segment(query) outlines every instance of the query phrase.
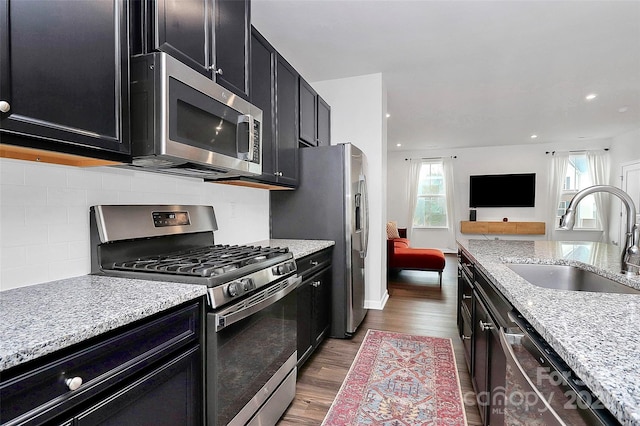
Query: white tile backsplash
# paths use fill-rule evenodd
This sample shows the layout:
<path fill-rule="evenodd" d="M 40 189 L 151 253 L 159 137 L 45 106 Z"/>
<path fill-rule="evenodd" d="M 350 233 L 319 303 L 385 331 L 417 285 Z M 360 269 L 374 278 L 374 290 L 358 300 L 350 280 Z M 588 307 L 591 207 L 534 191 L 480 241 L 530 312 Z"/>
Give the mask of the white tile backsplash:
<path fill-rule="evenodd" d="M 269 192 L 264 190 L 203 182 L 199 179 L 177 177 L 112 167 L 80 168 L 0 158 L 0 291 L 90 273 L 89 207 L 98 204 L 197 204 L 213 205 L 216 214 L 219 230 L 214 233 L 215 242 L 222 244 L 244 244 L 269 238 Z"/>

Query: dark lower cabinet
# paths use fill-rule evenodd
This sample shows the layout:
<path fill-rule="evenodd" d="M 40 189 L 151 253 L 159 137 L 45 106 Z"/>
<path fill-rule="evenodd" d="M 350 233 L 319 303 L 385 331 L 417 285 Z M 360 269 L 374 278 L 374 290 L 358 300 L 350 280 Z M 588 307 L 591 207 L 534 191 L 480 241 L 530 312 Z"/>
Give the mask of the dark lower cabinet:
<path fill-rule="evenodd" d="M 0 0 L 0 131 L 3 143 L 109 159 L 125 159 L 129 151 L 128 86 L 129 76 L 128 69 L 127 0 L 77 1 L 25 0 Z"/>
<path fill-rule="evenodd" d="M 331 322 L 331 290 L 332 280 L 331 257 L 331 249 L 326 249 L 320 252 L 307 256 L 297 261 L 299 274 L 304 278 L 297 290 L 298 316 L 298 335 L 297 339 L 298 367 L 302 366 L 328 334 Z"/>
<path fill-rule="evenodd" d="M 194 347 L 172 358 L 160 366 L 113 395 L 101 401 L 75 417 L 77 426 L 105 426 L 109 425 L 118 426 L 128 424 L 140 426 L 153 426 L 198 425 L 202 423 L 202 407 L 199 389 L 201 356 L 199 347 Z"/>
<path fill-rule="evenodd" d="M 201 336 L 202 303 L 197 302 L 178 307 L 71 347 L 2 372 L 0 384 L 0 418 L 3 425 L 73 424 L 78 425 L 201 425 L 203 417 L 203 386 Z"/>
<path fill-rule="evenodd" d="M 462 251 L 459 255 L 458 296 L 458 330 L 463 343 L 464 353 L 476 395 L 476 400 L 483 425 L 504 425 L 504 403 L 506 376 L 506 358 L 500 343 L 499 329 L 505 326 L 506 322 L 504 316 L 511 309 L 480 271 L 476 270 L 475 266 Z"/>

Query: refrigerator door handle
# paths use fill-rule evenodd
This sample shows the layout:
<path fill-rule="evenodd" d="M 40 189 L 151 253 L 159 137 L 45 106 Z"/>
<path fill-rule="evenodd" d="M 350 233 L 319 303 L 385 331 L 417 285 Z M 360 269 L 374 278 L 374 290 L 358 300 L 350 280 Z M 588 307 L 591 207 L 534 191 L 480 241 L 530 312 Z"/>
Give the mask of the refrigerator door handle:
<path fill-rule="evenodd" d="M 368 247 L 369 219 L 369 215 L 368 196 L 366 179 L 364 175 L 360 175 L 360 185 L 359 191 L 362 198 L 362 205 L 360 209 L 362 227 L 360 235 L 361 245 L 361 249 L 360 254 L 361 258 L 365 258 L 367 255 Z"/>

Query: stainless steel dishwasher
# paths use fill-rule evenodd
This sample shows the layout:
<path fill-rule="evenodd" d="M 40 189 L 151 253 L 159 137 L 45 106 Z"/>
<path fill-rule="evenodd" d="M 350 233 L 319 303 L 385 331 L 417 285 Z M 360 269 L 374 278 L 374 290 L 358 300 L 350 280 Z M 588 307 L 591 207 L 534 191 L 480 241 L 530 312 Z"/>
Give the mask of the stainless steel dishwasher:
<path fill-rule="evenodd" d="M 506 377 L 504 411 L 505 425 L 551 426 L 558 425 L 574 426 L 587 425 L 619 425 L 619 423 L 597 398 L 591 392 L 570 368 L 519 313 L 512 311 L 508 315 L 518 326 L 500 330 L 500 339 L 506 358 Z"/>

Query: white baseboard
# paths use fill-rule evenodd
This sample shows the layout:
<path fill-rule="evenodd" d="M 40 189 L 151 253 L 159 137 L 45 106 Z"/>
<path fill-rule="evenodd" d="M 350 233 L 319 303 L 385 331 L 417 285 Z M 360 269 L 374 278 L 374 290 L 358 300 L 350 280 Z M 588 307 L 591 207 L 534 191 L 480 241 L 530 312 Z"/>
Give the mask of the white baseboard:
<path fill-rule="evenodd" d="M 389 295 L 387 290 L 385 288 L 385 292 L 380 300 L 365 300 L 364 305 L 365 308 L 367 309 L 382 310 L 384 307 L 389 298 Z"/>

